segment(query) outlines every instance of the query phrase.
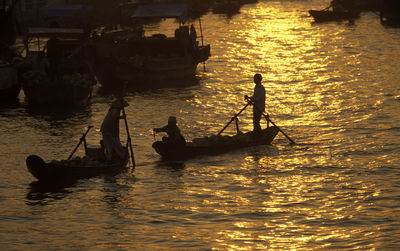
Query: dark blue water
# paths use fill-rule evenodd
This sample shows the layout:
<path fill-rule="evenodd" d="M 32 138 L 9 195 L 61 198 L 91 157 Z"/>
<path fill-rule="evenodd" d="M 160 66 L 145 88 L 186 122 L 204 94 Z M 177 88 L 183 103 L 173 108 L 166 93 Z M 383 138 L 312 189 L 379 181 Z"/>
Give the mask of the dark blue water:
<path fill-rule="evenodd" d="M 45 250 L 49 249 L 96 250 L 215 249 L 219 250 L 356 249 L 396 250 L 400 245 L 400 112 L 400 30 L 382 27 L 375 13 L 365 13 L 352 25 L 345 22 L 339 23 L 313 24 L 307 12 L 310 8 L 321 9 L 330 1 L 262 1 L 254 5 L 245 5 L 239 14 L 228 19 L 222 15 L 208 14 L 202 18 L 205 42 L 211 44 L 212 50 L 204 72 L 198 67 L 198 83 L 190 87 L 129 94 L 126 98 L 130 104 L 127 111 L 137 166 L 116 176 L 81 180 L 69 187 L 56 189 L 37 186 L 25 165 L 25 158 L 30 154 L 38 154 L 48 161 L 67 158 L 88 124 L 96 128 L 87 138 L 94 146 L 100 139 L 99 127 L 113 96 L 95 93 L 90 105 L 82 110 L 67 113 L 29 109 L 21 93 L 19 106 L 0 109 L 0 167 L 0 243 L 4 250 Z M 262 73 L 267 94 L 267 108 L 272 120 L 297 142 L 293 147 L 281 133 L 270 146 L 254 147 L 218 156 L 205 156 L 182 162 L 163 162 L 150 146 L 154 140 L 151 129 L 165 124 L 169 115 L 175 115 L 187 140 L 216 133 L 244 106 L 243 96 L 253 91 L 252 75 L 257 72 Z M 252 128 L 251 113 L 249 109 L 240 118 L 241 130 L 246 131 Z M 159 28 L 173 30 L 175 26 L 168 23 Z M 226 133 L 235 133 L 233 126 Z"/>

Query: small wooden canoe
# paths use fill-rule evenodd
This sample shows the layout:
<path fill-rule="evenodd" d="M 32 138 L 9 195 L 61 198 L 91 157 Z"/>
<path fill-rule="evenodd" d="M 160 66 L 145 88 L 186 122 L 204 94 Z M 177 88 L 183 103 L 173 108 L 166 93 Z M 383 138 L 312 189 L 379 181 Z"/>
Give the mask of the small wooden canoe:
<path fill-rule="evenodd" d="M 127 151 L 125 159 L 118 159 L 109 161 L 105 161 L 102 149 L 98 148 L 88 148 L 86 151 L 86 156 L 82 158 L 75 158 L 70 160 L 66 160 L 46 162 L 40 157 L 36 155 L 31 155 L 27 157 L 26 164 L 29 171 L 32 175 L 40 181 L 50 183 L 60 183 L 73 181 L 79 179 L 92 177 L 105 174 L 115 174 L 125 169 L 129 161 L 129 155 Z"/>
<path fill-rule="evenodd" d="M 232 136 L 214 136 L 194 139 L 192 142 L 187 142 L 185 146 L 176 148 L 172 148 L 167 144 L 165 142 L 159 141 L 154 142 L 152 146 L 156 152 L 166 159 L 171 159 L 175 160 L 192 158 L 199 155 L 214 155 L 226 153 L 235 150 L 252 146 L 263 145 L 269 145 L 273 140 L 280 130 L 277 127 L 273 126 L 262 130 L 260 133 L 251 132 L 239 134 Z"/>

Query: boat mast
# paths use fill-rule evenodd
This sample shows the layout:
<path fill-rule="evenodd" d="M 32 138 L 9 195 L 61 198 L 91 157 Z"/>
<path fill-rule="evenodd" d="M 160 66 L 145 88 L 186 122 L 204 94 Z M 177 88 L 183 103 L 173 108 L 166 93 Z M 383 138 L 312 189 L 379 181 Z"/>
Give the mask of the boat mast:
<path fill-rule="evenodd" d="M 204 46 L 203 35 L 202 30 L 201 19 L 199 16 L 199 23 L 201 38 L 202 46 Z"/>
<path fill-rule="evenodd" d="M 201 21 L 201 16 L 199 16 L 199 22 L 200 32 L 202 47 L 204 46 L 203 35 Z M 203 71 L 205 72 L 206 70 L 205 65 L 205 61 L 203 61 Z"/>

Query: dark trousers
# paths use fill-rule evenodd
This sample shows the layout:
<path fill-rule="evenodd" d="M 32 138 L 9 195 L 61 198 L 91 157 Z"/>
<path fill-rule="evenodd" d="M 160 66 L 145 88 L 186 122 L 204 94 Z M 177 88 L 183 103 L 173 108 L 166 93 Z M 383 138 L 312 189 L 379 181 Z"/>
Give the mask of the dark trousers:
<path fill-rule="evenodd" d="M 261 131 L 260 121 L 262 113 L 262 112 L 257 109 L 253 109 L 253 131 Z"/>

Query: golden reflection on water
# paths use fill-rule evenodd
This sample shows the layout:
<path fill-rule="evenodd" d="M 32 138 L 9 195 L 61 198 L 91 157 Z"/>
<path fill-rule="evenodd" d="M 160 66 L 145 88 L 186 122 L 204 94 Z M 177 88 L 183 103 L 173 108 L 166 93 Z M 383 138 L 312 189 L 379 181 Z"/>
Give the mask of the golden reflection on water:
<path fill-rule="evenodd" d="M 310 20 L 291 9 L 289 3 L 279 3 L 267 1 L 250 8 L 243 8 L 239 17 L 231 19 L 227 29 L 219 27 L 221 22 L 218 16 L 209 16 L 211 22 L 205 24 L 206 32 L 223 33 L 218 35 L 206 33 L 206 41 L 212 44 L 212 55 L 208 63 L 209 71 L 202 74 L 211 78 L 201 87 L 213 95 L 206 98 L 197 93 L 187 101 L 194 111 L 191 115 L 202 130 L 215 134 L 221 126 L 221 117 L 229 119 L 242 103 L 242 94 L 251 93 L 253 88 L 252 77 L 255 72 L 262 72 L 267 92 L 267 110 L 273 116 L 278 114 L 279 125 L 285 129 L 301 125 L 306 129 L 318 124 L 318 131 L 297 131 L 298 138 L 303 134 L 315 134 L 314 141 L 319 143 L 335 139 L 334 145 L 348 144 L 348 136 L 341 123 L 340 114 L 357 117 L 352 122 L 369 118 L 369 114 L 353 115 L 360 109 L 360 85 L 356 85 L 362 76 L 355 74 L 362 63 L 361 54 L 353 51 L 361 42 L 346 39 L 347 26 L 335 25 L 334 32 L 327 26 L 311 26 Z M 302 152 L 297 156 L 295 151 L 286 153 L 292 157 L 283 160 L 271 151 L 262 150 L 273 155 L 247 155 L 235 168 L 241 169 L 239 173 L 226 171 L 227 167 L 207 166 L 209 173 L 202 178 L 213 181 L 214 187 L 185 184 L 184 194 L 190 200 L 175 204 L 174 209 L 186 210 L 199 215 L 220 214 L 229 218 L 229 222 L 214 223 L 192 232 L 198 238 L 215 243 L 216 248 L 231 250 L 267 250 L 310 249 L 315 245 L 330 248 L 335 241 L 372 235 L 375 229 L 365 229 L 352 222 L 356 215 L 367 215 L 366 200 L 379 195 L 374 182 L 348 182 L 347 178 L 340 175 L 341 165 L 352 166 L 355 157 L 343 157 L 340 161 L 335 158 L 336 151 L 322 147 L 310 153 L 311 157 Z M 298 166 L 316 167 L 307 175 L 293 174 Z M 171 238 L 180 239 L 188 238 L 186 232 L 177 226 Z M 241 120 L 245 130 L 251 129 L 251 115 L 245 115 Z M 319 171 L 318 167 L 332 166 L 340 171 Z M 367 100 L 371 93 L 364 90 L 361 96 Z M 357 145 L 347 147 L 349 151 L 361 150 Z M 382 102 L 373 100 L 371 106 L 380 106 Z M 176 25 L 169 23 L 170 32 Z M 229 180 L 229 184 L 218 184 L 225 180 Z M 162 206 L 169 207 L 167 202 Z"/>
<path fill-rule="evenodd" d="M 225 95 L 221 96 L 216 93 L 216 98 L 231 107 L 238 103 L 238 93 L 251 93 L 253 86 L 251 76 L 256 72 L 262 73 L 267 91 L 267 111 L 272 114 L 281 113 L 291 115 L 301 114 L 306 116 L 285 120 L 280 125 L 289 127 L 298 124 L 309 125 L 316 122 L 327 125 L 331 122 L 320 120 L 328 113 L 335 113 L 343 108 L 343 102 L 340 98 L 340 93 L 354 91 L 351 86 L 349 90 L 343 89 L 343 77 L 334 70 L 340 67 L 351 67 L 356 68 L 359 63 L 359 54 L 346 53 L 346 49 L 351 51 L 357 44 L 347 44 L 345 36 L 346 27 L 335 27 L 335 31 L 327 37 L 326 30 L 320 27 L 311 27 L 310 22 L 296 11 L 287 11 L 289 4 L 271 3 L 260 3 L 254 8 L 242 9 L 241 14 L 242 18 L 238 18 L 231 21 L 224 41 L 214 41 L 211 34 L 211 43 L 217 45 L 212 48 L 217 51 L 216 55 L 209 60 L 222 61 L 231 69 L 232 74 L 225 77 L 241 84 L 237 89 L 225 90 Z M 216 76 L 227 73 L 225 72 L 215 72 Z M 337 92 L 332 94 L 336 88 Z"/>
<path fill-rule="evenodd" d="M 267 93 L 273 93 L 272 98 L 267 97 L 267 109 L 273 114 L 306 114 L 279 124 L 288 127 L 301 124 L 310 126 L 317 123 L 322 127 L 332 128 L 338 126 L 327 120 L 321 120 L 329 115 L 334 116 L 351 103 L 357 104 L 357 100 L 344 100 L 340 97 L 343 92 L 347 95 L 357 90 L 344 84 L 346 80 L 334 70 L 340 67 L 357 68 L 360 63 L 359 55 L 343 52 L 348 48 L 358 44 L 346 44 L 343 30 L 337 30 L 328 36 L 320 33 L 319 27 L 312 27 L 295 11 L 285 12 L 286 4 L 257 4 L 257 8 L 241 10 L 243 17 L 251 20 L 235 20 L 230 23 L 236 28 L 229 31 L 237 37 L 244 38 L 245 42 L 235 43 L 235 39 L 227 38 L 226 49 L 226 62 L 238 75 L 251 76 L 257 71 L 262 72 L 267 88 Z M 230 179 L 243 187 L 252 187 L 256 182 L 267 194 L 262 202 L 255 202 L 242 192 L 237 192 L 234 197 L 227 193 L 221 191 L 214 193 L 220 204 L 217 211 L 222 212 L 235 211 L 235 209 L 222 209 L 230 205 L 222 201 L 231 200 L 242 210 L 246 208 L 252 212 L 265 212 L 265 221 L 262 225 L 259 221 L 238 219 L 229 230 L 218 231 L 216 240 L 220 246 L 229 250 L 245 250 L 264 249 L 284 250 L 310 247 L 310 243 L 322 243 L 322 247 L 329 247 L 328 241 L 338 239 L 347 239 L 353 236 L 372 234 L 367 231 L 362 232 L 357 227 L 351 228 L 329 226 L 330 222 L 348 222 L 363 209 L 362 203 L 369 195 L 364 193 L 373 189 L 367 183 L 351 192 L 343 193 L 331 184 L 334 180 L 338 181 L 342 178 L 336 173 L 331 175 L 309 176 L 305 180 L 303 175 L 258 175 L 257 181 L 244 175 L 230 175 Z M 279 166 L 289 171 L 294 169 L 283 166 L 317 166 L 332 162 L 332 152 L 310 158 L 303 155 L 298 157 L 294 156 Z M 249 156 L 244 161 L 243 169 L 253 170 L 255 164 L 259 167 L 268 166 L 269 158 Z M 237 102 L 237 93 L 233 92 L 221 97 L 228 105 Z M 312 225 L 306 223 L 314 220 L 326 221 L 326 225 L 315 232 Z M 252 81 L 242 79 L 243 88 L 251 91 L 253 87 Z M 281 214 L 278 220 L 268 220 L 268 214 Z M 321 198 L 316 194 L 327 189 L 325 196 Z M 217 203 L 206 199 L 206 205 Z M 300 216 L 298 220 L 294 215 L 307 215 L 306 219 Z M 247 60 L 247 55 L 252 55 L 253 62 Z M 202 106 L 204 101 L 198 99 L 197 105 Z M 326 43 L 332 43 L 333 47 L 326 47 Z M 250 123 L 250 117 L 245 121 Z M 351 203 L 346 200 L 352 198 Z M 250 231 L 255 228 L 259 231 Z"/>

